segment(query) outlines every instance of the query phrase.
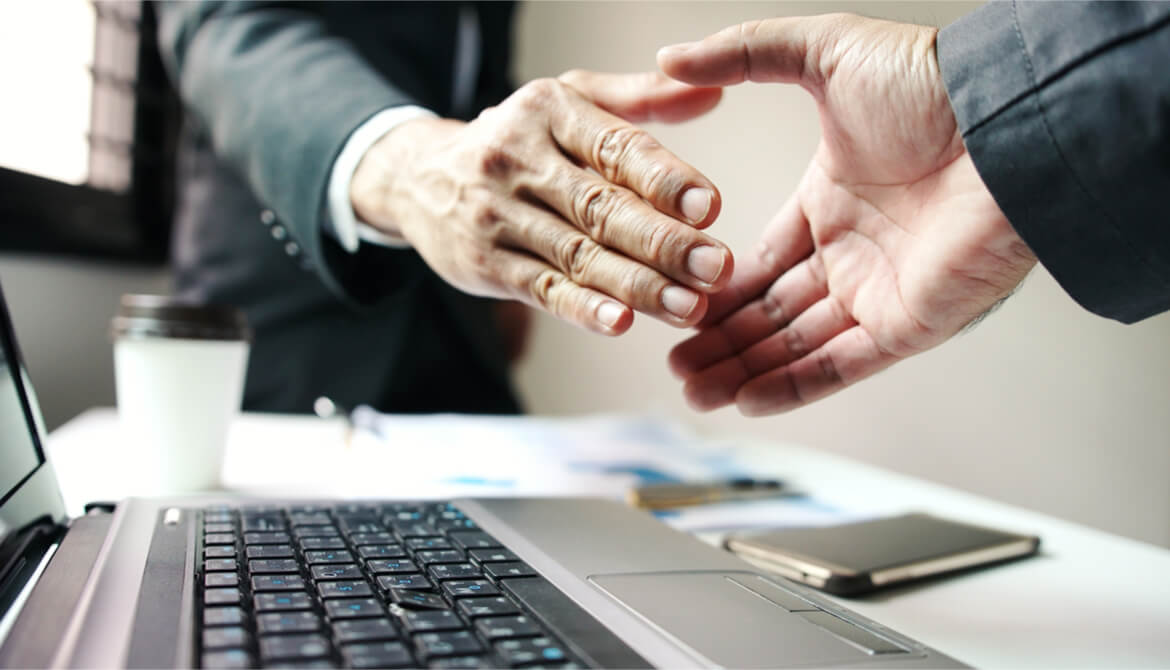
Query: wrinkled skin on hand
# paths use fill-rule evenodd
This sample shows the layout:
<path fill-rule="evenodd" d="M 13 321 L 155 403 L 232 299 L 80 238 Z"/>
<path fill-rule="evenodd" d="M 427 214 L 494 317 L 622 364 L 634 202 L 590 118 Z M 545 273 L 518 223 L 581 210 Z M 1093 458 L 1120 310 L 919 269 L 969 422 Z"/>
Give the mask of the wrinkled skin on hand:
<path fill-rule="evenodd" d="M 616 335 L 627 331 L 637 310 L 678 327 L 695 325 L 707 310 L 707 295 L 725 286 L 733 271 L 730 250 L 701 231 L 717 217 L 721 202 L 713 183 L 630 122 L 652 120 L 679 121 L 701 114 L 717 104 L 721 89 L 685 86 L 658 73 L 613 76 L 574 70 L 557 79 L 534 80 L 469 123 L 442 119 L 414 119 L 389 132 L 363 158 L 351 183 L 351 200 L 359 218 L 383 230 L 402 235 L 438 275 L 455 287 L 475 295 L 519 301 L 601 334 Z"/>

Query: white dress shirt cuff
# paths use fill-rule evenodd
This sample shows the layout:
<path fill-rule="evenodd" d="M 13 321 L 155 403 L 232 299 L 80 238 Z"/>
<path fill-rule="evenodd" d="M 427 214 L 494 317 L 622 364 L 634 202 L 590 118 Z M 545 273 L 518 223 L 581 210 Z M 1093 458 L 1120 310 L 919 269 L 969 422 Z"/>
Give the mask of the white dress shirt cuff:
<path fill-rule="evenodd" d="M 414 105 L 404 105 L 383 110 L 370 118 L 356 129 L 349 137 L 334 162 L 327 187 L 327 204 L 333 232 L 337 240 L 347 252 L 356 253 L 362 241 L 382 246 L 404 248 L 410 246 L 403 238 L 386 234 L 367 224 L 358 220 L 351 203 L 349 195 L 353 174 L 365 153 L 384 135 L 402 123 L 418 118 L 437 118 L 430 110 Z"/>

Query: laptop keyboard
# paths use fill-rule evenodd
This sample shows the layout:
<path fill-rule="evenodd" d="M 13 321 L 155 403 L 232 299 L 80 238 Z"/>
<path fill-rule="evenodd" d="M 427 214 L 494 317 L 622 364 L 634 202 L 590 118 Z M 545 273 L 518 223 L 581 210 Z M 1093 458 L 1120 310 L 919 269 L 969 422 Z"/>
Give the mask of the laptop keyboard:
<path fill-rule="evenodd" d="M 198 566 L 198 656 L 204 668 L 278 667 L 332 667 L 377 668 L 581 667 L 566 645 L 541 623 L 543 619 L 530 605 L 555 588 L 449 502 L 324 505 L 320 506 L 209 508 L 203 510 Z"/>

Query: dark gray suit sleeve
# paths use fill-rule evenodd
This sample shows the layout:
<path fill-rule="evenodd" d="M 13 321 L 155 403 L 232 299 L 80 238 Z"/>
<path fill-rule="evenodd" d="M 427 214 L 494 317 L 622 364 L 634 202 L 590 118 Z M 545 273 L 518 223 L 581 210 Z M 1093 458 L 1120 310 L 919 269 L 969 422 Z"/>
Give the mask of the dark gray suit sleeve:
<path fill-rule="evenodd" d="M 326 188 L 333 161 L 354 129 L 383 108 L 419 103 L 374 71 L 345 39 L 331 33 L 306 4 L 247 2 L 160 2 L 155 5 L 159 20 L 159 49 L 186 106 L 209 135 L 218 156 L 240 173 L 260 201 L 279 216 L 332 290 L 363 303 L 378 296 L 346 278 L 348 258 L 333 240 L 322 235 L 322 222 L 327 216 Z"/>
<path fill-rule="evenodd" d="M 938 61 L 966 145 L 982 178 L 1010 222 L 1060 284 L 1079 303 L 1095 313 L 1129 323 L 1170 309 L 1170 95 L 1170 3 L 1141 2 L 991 3 L 942 30 L 938 38 Z"/>

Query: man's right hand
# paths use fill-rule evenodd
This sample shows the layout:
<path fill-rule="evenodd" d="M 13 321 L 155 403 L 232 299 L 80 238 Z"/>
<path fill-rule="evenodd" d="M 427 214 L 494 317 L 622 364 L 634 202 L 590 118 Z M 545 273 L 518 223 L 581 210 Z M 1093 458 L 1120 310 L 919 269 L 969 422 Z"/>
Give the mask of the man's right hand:
<path fill-rule="evenodd" d="M 377 142 L 363 158 L 351 182 L 351 201 L 360 220 L 405 238 L 437 274 L 456 287 L 473 295 L 519 300 L 595 332 L 616 336 L 631 327 L 634 309 L 680 327 L 697 324 L 707 310 L 706 294 L 720 290 L 730 278 L 733 261 L 726 246 L 699 231 L 714 221 L 720 209 L 720 196 L 710 181 L 630 123 L 648 120 L 679 121 L 704 113 L 719 101 L 719 89 L 685 87 L 658 74 L 610 75 L 573 71 L 557 79 L 535 80 L 470 123 L 440 119 L 420 119 L 404 123 Z"/>
<path fill-rule="evenodd" d="M 904 359 L 944 342 L 1012 292 L 1036 263 L 1036 257 L 1012 228 L 980 178 L 964 146 L 937 64 L 934 28 L 839 14 L 754 21 L 726 29 L 701 41 L 660 50 L 659 64 L 669 76 L 697 86 L 731 85 L 747 81 L 800 84 L 816 101 L 822 128 L 821 143 L 795 193 L 764 228 L 755 254 L 744 254 L 728 289 L 714 298 L 698 334 L 675 347 L 669 359 L 674 372 L 685 380 L 685 393 L 692 406 L 705 411 L 734 403 L 746 415 L 773 414 L 811 403 Z"/>

